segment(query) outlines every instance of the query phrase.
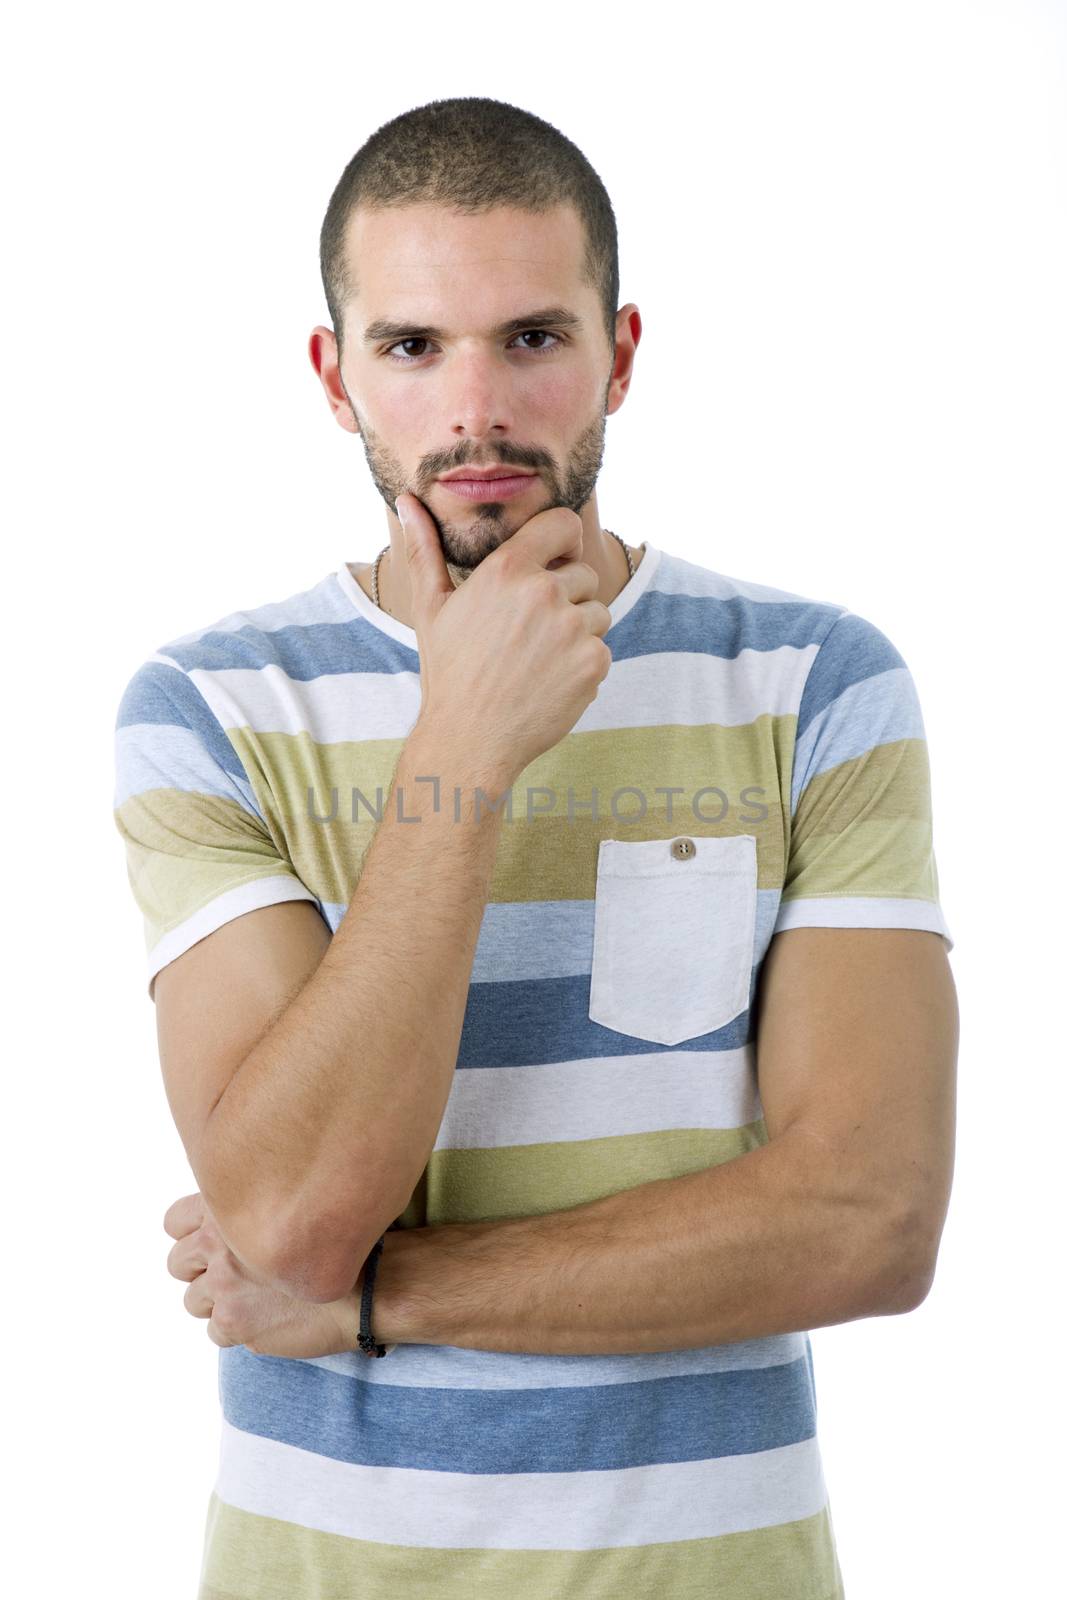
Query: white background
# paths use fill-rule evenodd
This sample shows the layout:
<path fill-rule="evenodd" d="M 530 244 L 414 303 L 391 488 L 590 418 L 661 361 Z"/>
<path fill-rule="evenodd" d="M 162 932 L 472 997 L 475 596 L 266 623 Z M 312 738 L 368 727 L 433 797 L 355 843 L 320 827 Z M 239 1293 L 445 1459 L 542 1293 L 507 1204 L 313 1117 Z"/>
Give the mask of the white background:
<path fill-rule="evenodd" d="M 386 119 L 435 97 L 485 93 L 541 114 L 581 146 L 611 194 L 620 232 L 621 298 L 638 303 L 645 326 L 628 399 L 610 422 L 598 504 L 606 525 L 727 573 L 847 605 L 885 630 L 914 672 L 930 742 L 938 866 L 962 1014 L 957 1170 L 935 1287 L 917 1312 L 814 1331 L 821 1443 L 848 1600 L 1049 1595 L 1061 1566 L 1062 1238 L 1059 1137 L 1062 1115 L 1062 572 L 1067 424 L 1067 8 L 1059 3 L 718 4 L 634 9 L 487 6 L 37 5 L 9 24 L 3 63 L 4 265 L 5 613 L 8 1096 L 4 1274 L 9 1593 L 192 1597 L 217 1444 L 216 1350 L 165 1269 L 164 1209 L 195 1186 L 163 1094 L 140 927 L 111 813 L 113 720 L 123 684 L 161 640 L 311 585 L 345 560 L 370 560 L 386 541 L 385 515 L 357 439 L 335 425 L 305 351 L 310 328 L 327 319 L 317 260 L 319 226 L 333 186 L 354 150 Z"/>

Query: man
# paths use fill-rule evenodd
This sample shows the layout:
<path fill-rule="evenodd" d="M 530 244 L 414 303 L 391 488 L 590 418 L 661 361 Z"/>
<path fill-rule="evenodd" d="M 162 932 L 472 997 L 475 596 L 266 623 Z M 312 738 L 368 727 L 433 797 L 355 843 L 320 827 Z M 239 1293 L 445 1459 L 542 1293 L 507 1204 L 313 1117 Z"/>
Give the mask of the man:
<path fill-rule="evenodd" d="M 810 1328 L 915 1308 L 929 1291 L 951 1186 L 957 1017 L 933 853 L 926 741 L 913 679 L 884 633 L 843 607 L 743 581 L 601 528 L 594 489 L 608 417 L 624 402 L 642 326 L 634 303 L 619 308 L 615 221 L 599 178 L 571 142 L 532 114 L 489 99 L 453 99 L 418 108 L 381 127 L 347 167 L 323 224 L 323 276 L 333 325 L 312 332 L 309 353 L 337 422 L 360 438 L 386 509 L 388 544 L 378 560 L 340 568 L 300 594 L 225 617 L 163 646 L 132 677 L 119 708 L 116 813 L 145 927 L 166 1092 L 200 1189 L 168 1209 L 169 1267 L 220 1349 L 222 1457 L 208 1512 L 201 1597 L 368 1595 L 840 1596 L 844 1593 L 816 1433 Z M 385 1361 L 357 1349 L 365 1263 L 380 1238 L 371 1327 Z"/>

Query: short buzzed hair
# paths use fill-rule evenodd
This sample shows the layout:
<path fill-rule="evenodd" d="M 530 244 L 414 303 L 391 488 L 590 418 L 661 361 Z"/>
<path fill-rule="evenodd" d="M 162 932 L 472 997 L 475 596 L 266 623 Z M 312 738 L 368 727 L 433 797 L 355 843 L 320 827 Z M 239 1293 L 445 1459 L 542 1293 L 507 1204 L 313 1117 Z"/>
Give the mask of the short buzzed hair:
<path fill-rule="evenodd" d="M 619 289 L 617 229 L 612 204 L 599 176 L 576 145 L 546 120 L 511 104 L 484 97 L 458 97 L 433 101 L 397 116 L 377 129 L 349 161 L 331 196 L 320 233 L 320 271 L 340 358 L 343 351 L 343 308 L 356 291 L 355 264 L 345 258 L 345 237 L 349 220 L 356 209 L 381 209 L 432 202 L 470 215 L 505 205 L 537 214 L 569 202 L 578 213 L 586 238 L 582 278 L 597 289 L 612 359 L 615 354 L 615 322 Z"/>

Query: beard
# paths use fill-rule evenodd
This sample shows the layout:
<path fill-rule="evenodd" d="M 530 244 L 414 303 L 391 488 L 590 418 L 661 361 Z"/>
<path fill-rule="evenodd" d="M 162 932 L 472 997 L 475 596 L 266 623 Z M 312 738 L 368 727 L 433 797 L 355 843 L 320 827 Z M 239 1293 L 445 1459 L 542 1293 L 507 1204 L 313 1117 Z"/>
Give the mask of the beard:
<path fill-rule="evenodd" d="M 393 515 L 398 494 L 409 492 L 417 496 L 436 527 L 444 558 L 456 581 L 461 581 L 535 513 L 517 511 L 510 502 L 470 502 L 472 513 L 461 523 L 438 515 L 424 497 L 439 472 L 452 470 L 453 462 L 431 459 L 423 477 L 424 487 L 412 486 L 395 455 L 361 416 L 349 397 L 364 449 L 371 480 Z M 546 503 L 538 511 L 560 506 L 579 513 L 594 491 L 604 456 L 609 379 L 601 398 L 599 411 L 574 443 L 562 467 L 544 451 L 520 452 L 508 443 L 495 447 L 496 465 L 536 470 L 547 493 Z"/>

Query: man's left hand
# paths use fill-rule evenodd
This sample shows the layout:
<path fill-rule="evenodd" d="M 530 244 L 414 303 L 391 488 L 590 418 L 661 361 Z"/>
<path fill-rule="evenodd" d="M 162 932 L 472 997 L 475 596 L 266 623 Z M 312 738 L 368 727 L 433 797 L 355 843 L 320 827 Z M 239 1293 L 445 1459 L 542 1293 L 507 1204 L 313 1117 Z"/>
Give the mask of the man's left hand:
<path fill-rule="evenodd" d="M 243 1344 L 253 1353 L 293 1358 L 304 1358 L 356 1350 L 362 1274 L 346 1298 L 325 1304 L 300 1300 L 257 1278 L 229 1248 L 200 1192 L 179 1198 L 168 1209 L 162 1222 L 166 1232 L 177 1241 L 167 1257 L 168 1272 L 189 1284 L 183 1300 L 190 1315 L 208 1319 L 207 1334 L 220 1348 Z"/>

